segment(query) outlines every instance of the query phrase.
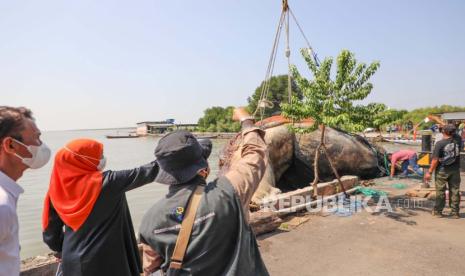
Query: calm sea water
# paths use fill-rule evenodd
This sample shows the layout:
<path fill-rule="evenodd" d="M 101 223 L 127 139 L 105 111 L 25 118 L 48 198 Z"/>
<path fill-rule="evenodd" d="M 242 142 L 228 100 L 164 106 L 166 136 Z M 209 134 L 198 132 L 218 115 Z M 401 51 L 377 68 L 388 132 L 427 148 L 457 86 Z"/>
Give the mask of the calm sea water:
<path fill-rule="evenodd" d="M 117 130 L 81 130 L 77 131 L 68 131 L 46 132 L 43 135 L 43 140 L 51 149 L 54 154 L 69 141 L 78 138 L 90 138 L 98 140 L 104 144 L 104 153 L 107 158 L 107 165 L 106 169 L 117 170 L 133 168 L 147 163 L 154 160 L 154 150 L 159 138 L 153 137 L 147 137 L 131 139 L 109 139 L 105 138 L 105 134 L 116 134 Z M 18 205 L 18 210 L 20 229 L 21 257 L 25 258 L 49 252 L 48 248 L 42 241 L 41 221 L 43 205 L 43 201 L 49 184 L 49 179 L 53 163 L 51 160 L 45 167 L 38 170 L 27 170 L 18 183 L 25 189 L 25 193 L 21 195 Z M 145 211 L 149 208 L 167 192 L 167 186 L 155 183 L 152 183 L 138 189 L 128 192 L 127 196 L 134 225 L 136 232 Z M 210 175 L 213 177 L 217 174 L 218 154 L 226 140 L 213 140 L 213 150 L 209 160 L 212 171 Z M 124 133 L 124 130 L 118 130 L 119 132 Z"/>

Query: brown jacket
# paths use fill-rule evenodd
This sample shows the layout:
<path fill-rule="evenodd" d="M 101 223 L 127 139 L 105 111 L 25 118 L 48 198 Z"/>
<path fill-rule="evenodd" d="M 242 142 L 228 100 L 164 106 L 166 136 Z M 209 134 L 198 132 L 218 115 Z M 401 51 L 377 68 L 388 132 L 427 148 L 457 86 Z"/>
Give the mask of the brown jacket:
<path fill-rule="evenodd" d="M 242 145 L 240 151 L 240 158 L 232 163 L 230 169 L 225 175 L 225 176 L 233 186 L 242 204 L 246 218 L 248 220 L 249 210 L 249 203 L 259 184 L 264 174 L 266 165 L 265 159 L 266 153 L 266 145 L 263 138 L 265 133 L 257 127 L 247 127 L 242 130 Z M 152 249 L 149 245 L 142 243 L 143 251 L 143 263 L 144 275 L 149 275 L 158 270 L 163 261 L 159 254 Z"/>

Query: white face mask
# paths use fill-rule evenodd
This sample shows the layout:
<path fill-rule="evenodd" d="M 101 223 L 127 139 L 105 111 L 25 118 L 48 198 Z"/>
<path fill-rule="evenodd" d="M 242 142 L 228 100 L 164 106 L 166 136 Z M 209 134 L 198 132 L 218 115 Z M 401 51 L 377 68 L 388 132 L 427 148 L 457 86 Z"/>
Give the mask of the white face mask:
<path fill-rule="evenodd" d="M 93 165 L 95 165 L 89 159 L 97 161 L 99 161 L 99 164 L 97 165 L 97 169 L 101 171 L 105 168 L 106 164 L 106 157 L 104 156 L 100 159 L 98 159 L 84 155 L 83 155 L 76 153 L 70 149 L 66 147 L 63 148 L 68 151 L 77 156 L 79 156 L 87 160 Z"/>
<path fill-rule="evenodd" d="M 101 160 L 100 158 L 99 165 L 97 167 L 98 170 L 103 171 L 104 167 L 105 169 L 106 163 L 106 158 L 104 155 Z"/>
<path fill-rule="evenodd" d="M 51 151 L 45 143 L 43 143 L 39 146 L 33 145 L 26 145 L 23 143 L 13 138 L 13 140 L 26 148 L 32 156 L 33 157 L 27 158 L 25 158 L 15 153 L 15 156 L 21 159 L 23 163 L 32 169 L 38 169 L 42 167 L 46 164 L 47 164 L 50 159 L 51 155 Z"/>

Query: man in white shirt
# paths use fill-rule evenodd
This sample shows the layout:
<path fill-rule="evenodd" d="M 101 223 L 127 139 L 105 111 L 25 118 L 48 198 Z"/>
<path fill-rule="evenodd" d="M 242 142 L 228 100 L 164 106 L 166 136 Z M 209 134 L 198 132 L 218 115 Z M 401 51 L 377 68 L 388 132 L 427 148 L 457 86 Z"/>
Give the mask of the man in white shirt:
<path fill-rule="evenodd" d="M 23 174 L 26 169 L 30 168 L 37 169 L 45 165 L 50 158 L 50 150 L 40 139 L 41 132 L 37 127 L 33 118 L 30 110 L 22 107 L 18 108 L 4 106 L 0 106 L 0 276 L 15 276 L 19 275 L 20 269 L 20 256 L 19 252 L 20 248 L 18 234 L 19 227 L 17 213 L 17 204 L 19 196 L 23 190 L 16 182 Z"/>

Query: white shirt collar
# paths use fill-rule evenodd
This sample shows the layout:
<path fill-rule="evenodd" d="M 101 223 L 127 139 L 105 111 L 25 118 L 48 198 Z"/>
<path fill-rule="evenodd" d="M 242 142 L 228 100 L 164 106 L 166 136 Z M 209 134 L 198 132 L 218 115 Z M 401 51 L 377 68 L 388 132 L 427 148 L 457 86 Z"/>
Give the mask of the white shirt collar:
<path fill-rule="evenodd" d="M 18 198 L 20 194 L 22 194 L 24 191 L 25 190 L 12 179 L 4 173 L 1 170 L 0 172 L 0 187 L 1 187 L 8 192 L 15 198 Z"/>

